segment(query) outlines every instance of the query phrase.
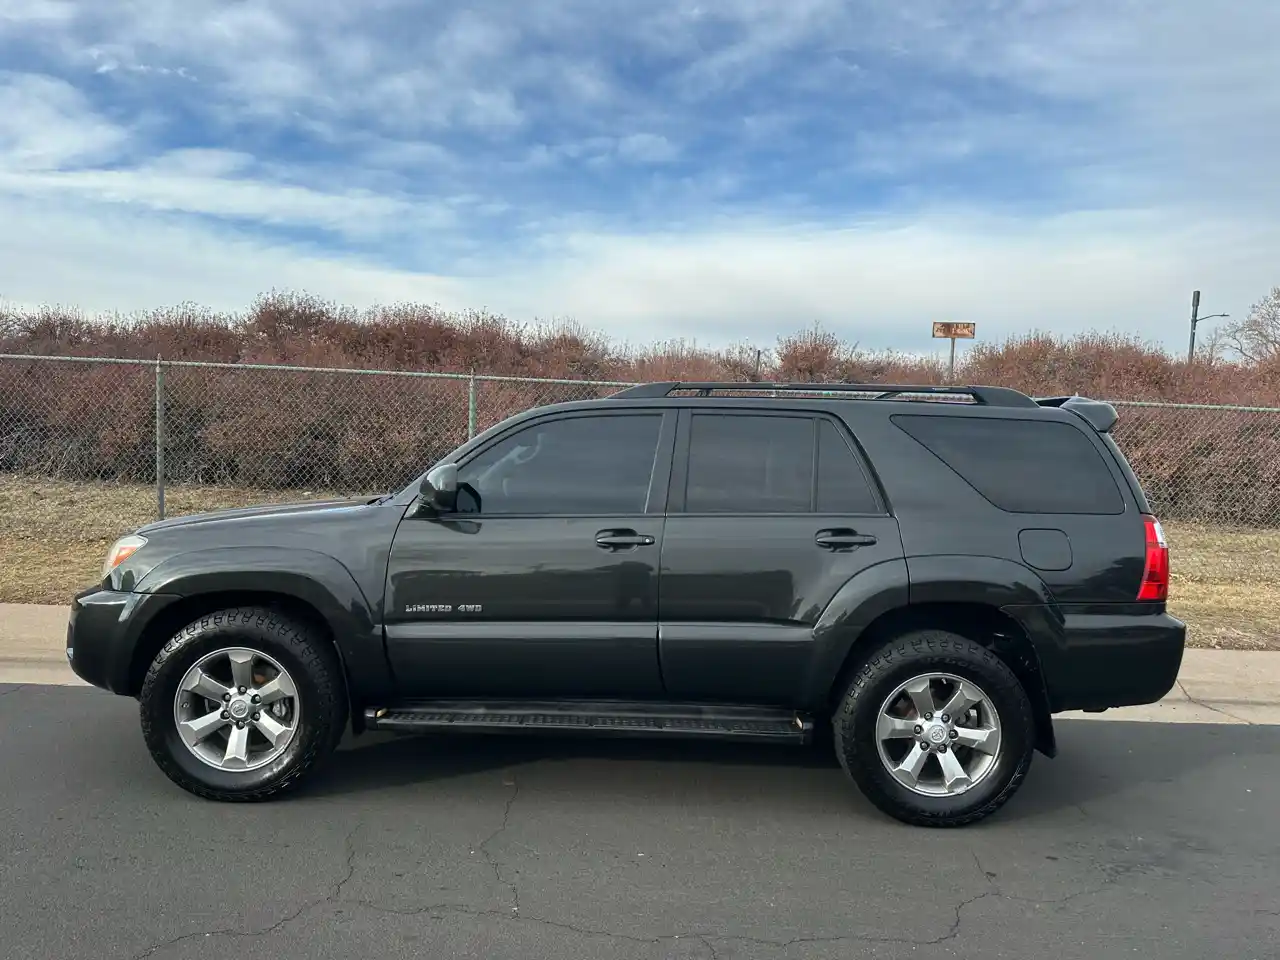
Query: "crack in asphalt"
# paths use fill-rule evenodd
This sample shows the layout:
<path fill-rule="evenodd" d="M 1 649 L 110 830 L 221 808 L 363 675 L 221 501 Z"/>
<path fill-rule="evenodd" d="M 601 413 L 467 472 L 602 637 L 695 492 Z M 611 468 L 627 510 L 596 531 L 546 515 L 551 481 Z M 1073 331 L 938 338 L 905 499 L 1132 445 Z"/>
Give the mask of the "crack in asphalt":
<path fill-rule="evenodd" d="M 1061 897 L 1047 899 L 1004 893 L 983 867 L 975 851 L 973 855 L 975 862 L 991 887 L 991 892 L 996 898 L 1012 902 L 1031 904 L 1042 906 L 1058 906 L 1080 898 L 1105 892 L 1118 884 L 1121 880 L 1135 872 L 1139 872 L 1137 868 L 1121 871 L 1103 880 L 1097 884 L 1073 892 Z"/>
<path fill-rule="evenodd" d="M 1181 680 L 1176 680 L 1176 685 L 1186 698 L 1193 704 L 1237 722 L 1248 725 L 1255 725 L 1253 721 L 1233 715 L 1227 711 L 1191 696 Z"/>
<path fill-rule="evenodd" d="M 504 866 L 487 847 L 508 829 L 513 806 L 520 795 L 520 785 L 513 777 L 511 794 L 505 802 L 501 824 L 477 846 L 500 884 L 510 889 L 511 905 L 508 909 L 480 908 L 457 904 L 436 904 L 411 908 L 389 906 L 373 900 L 343 898 L 342 893 L 354 877 L 357 852 L 356 838 L 364 823 L 357 823 L 344 840 L 346 853 L 341 873 L 324 896 L 313 898 L 264 928 L 253 930 L 230 928 L 197 931 L 154 943 L 131 960 L 147 960 L 166 948 L 209 937 L 256 938 L 272 935 L 311 911 L 328 905 L 361 908 L 389 916 L 442 918 L 453 915 L 536 925 L 589 937 L 597 937 L 644 945 L 655 945 L 684 939 L 701 942 L 713 960 L 720 960 L 715 943 L 737 943 L 783 950 L 796 946 L 853 943 L 935 946 L 960 938 L 966 909 L 982 900 L 993 899 L 1053 906 L 1113 888 L 1123 875 L 1110 878 L 1097 885 L 1051 900 L 1003 893 L 975 850 L 970 853 L 988 889 L 958 902 L 951 909 L 954 914 L 944 933 L 932 939 L 849 933 L 830 936 L 804 936 L 780 939 L 712 931 L 684 931 L 647 937 L 520 913 L 520 901 L 517 883 L 504 877 Z"/>
<path fill-rule="evenodd" d="M 519 783 L 513 774 L 511 785 L 513 789 L 505 804 L 501 823 L 498 828 L 479 844 L 477 848 L 489 864 L 498 883 L 508 888 L 511 898 L 511 913 L 518 916 L 520 908 L 519 890 L 515 881 L 506 879 L 502 872 L 503 865 L 491 854 L 487 847 L 508 828 L 512 808 L 519 795 L 520 789 Z"/>
<path fill-rule="evenodd" d="M 989 887 L 989 892 L 998 899 L 1019 903 L 1024 903 L 1045 906 L 1055 906 L 1067 903 L 1079 898 L 1104 892 L 1117 884 L 1120 880 L 1136 871 L 1128 870 L 1117 873 L 1095 885 L 1079 890 L 1058 898 L 1047 899 L 1036 897 L 1030 897 L 1004 893 L 994 879 L 995 874 L 988 872 L 982 864 L 976 851 L 971 851 L 975 864 Z"/>
<path fill-rule="evenodd" d="M 19 691 L 30 685 L 28 684 L 15 684 L 9 690 L 0 691 L 0 697 L 2 697 Z"/>
<path fill-rule="evenodd" d="M 713 960 L 717 960 L 718 955 L 713 942 L 730 942 L 784 949 L 799 945 L 849 942 L 933 946 L 959 937 L 963 911 L 971 904 L 989 898 L 1003 896 L 993 890 L 962 900 L 953 907 L 954 916 L 946 932 L 937 937 L 928 939 L 877 936 L 866 934 L 844 934 L 832 936 L 797 937 L 784 940 L 710 931 L 683 932 L 648 936 L 638 936 L 600 928 L 595 928 L 529 915 L 513 916 L 501 910 L 469 907 L 451 904 L 439 904 L 410 909 L 385 906 L 375 901 L 361 900 L 342 900 L 345 905 L 362 907 L 382 914 L 404 917 L 424 917 L 439 918 L 450 915 L 458 915 L 532 924 L 592 937 L 612 939 L 643 945 L 655 945 L 674 940 L 697 940 L 702 942 L 711 953 Z"/>
<path fill-rule="evenodd" d="M 232 928 L 223 928 L 189 933 L 155 943 L 134 956 L 131 960 L 146 960 L 162 950 L 188 941 L 211 937 L 256 938 L 270 935 L 314 908 L 326 903 L 336 903 L 343 888 L 354 876 L 357 851 L 354 840 L 363 824 L 357 823 L 343 841 L 346 852 L 342 877 L 334 884 L 331 892 L 322 897 L 309 900 L 295 910 L 262 929 L 249 931 Z"/>
<path fill-rule="evenodd" d="M 348 851 L 342 877 L 335 882 L 329 894 L 309 901 L 265 928 L 249 931 L 228 928 L 194 932 L 160 942 L 135 955 L 134 960 L 145 960 L 165 948 L 189 941 L 209 937 L 256 938 L 270 935 L 314 909 L 328 905 L 362 908 L 388 916 L 443 918 L 451 915 L 529 924 L 591 937 L 596 937 L 643 945 L 655 945 L 678 940 L 697 940 L 705 946 L 713 960 L 718 960 L 717 942 L 747 944 L 781 950 L 803 945 L 831 945 L 843 942 L 918 946 L 936 946 L 961 937 L 965 909 L 980 901 L 994 899 L 1049 905 L 1059 904 L 1105 890 L 1115 884 L 1111 881 L 1051 901 L 1002 893 L 987 874 L 975 852 L 974 860 L 991 889 L 961 901 L 952 907 L 953 917 L 946 931 L 934 938 L 879 936 L 871 934 L 842 934 L 831 936 L 804 936 L 780 939 L 712 931 L 694 931 L 642 936 L 530 915 L 517 913 L 518 905 L 509 910 L 470 907 L 459 904 L 436 904 L 412 908 L 399 908 L 370 900 L 341 898 L 341 892 L 354 876 L 357 851 L 354 844 L 358 824 L 347 838 Z M 504 831 L 517 790 L 507 802 L 503 825 L 484 842 L 490 842 Z M 502 880 L 504 884 L 514 889 L 515 884 Z M 496 874 L 498 864 L 490 858 Z"/>
<path fill-rule="evenodd" d="M 990 890 L 999 893 L 999 888 L 994 880 L 995 874 L 988 872 L 982 864 L 976 851 L 971 851 L 976 866 L 980 874 Z"/>

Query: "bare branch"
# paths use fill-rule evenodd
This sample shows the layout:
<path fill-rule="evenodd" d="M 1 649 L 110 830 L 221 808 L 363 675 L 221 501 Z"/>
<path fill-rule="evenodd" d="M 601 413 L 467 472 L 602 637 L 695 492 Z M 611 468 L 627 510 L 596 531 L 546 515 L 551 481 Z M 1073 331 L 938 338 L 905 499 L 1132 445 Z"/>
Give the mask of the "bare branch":
<path fill-rule="evenodd" d="M 1259 363 L 1280 357 L 1280 285 L 1272 288 L 1269 295 L 1253 305 L 1247 319 L 1224 325 L 1221 329 L 1222 337 L 1232 350 L 1248 362 Z"/>

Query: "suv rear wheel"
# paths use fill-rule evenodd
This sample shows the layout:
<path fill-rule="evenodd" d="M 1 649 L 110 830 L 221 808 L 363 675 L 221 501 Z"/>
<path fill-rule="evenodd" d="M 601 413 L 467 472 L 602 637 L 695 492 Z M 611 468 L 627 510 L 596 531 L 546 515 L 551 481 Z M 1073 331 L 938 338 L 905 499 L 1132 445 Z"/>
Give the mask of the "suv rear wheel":
<path fill-rule="evenodd" d="M 210 614 L 187 626 L 154 659 L 140 693 L 141 722 L 147 746 L 162 771 L 181 787 L 198 796 L 222 801 L 255 801 L 273 798 L 298 785 L 337 745 L 343 733 L 347 712 L 337 655 L 329 641 L 310 628 L 265 608 L 236 608 Z"/>
<path fill-rule="evenodd" d="M 941 630 L 925 630 L 892 639 L 872 655 L 851 680 L 833 718 L 836 753 L 844 769 L 873 804 L 891 816 L 914 825 L 949 827 L 977 822 L 998 810 L 1020 786 L 1031 763 L 1034 746 L 1034 720 L 1031 704 L 1017 677 L 994 653 L 970 639 Z"/>

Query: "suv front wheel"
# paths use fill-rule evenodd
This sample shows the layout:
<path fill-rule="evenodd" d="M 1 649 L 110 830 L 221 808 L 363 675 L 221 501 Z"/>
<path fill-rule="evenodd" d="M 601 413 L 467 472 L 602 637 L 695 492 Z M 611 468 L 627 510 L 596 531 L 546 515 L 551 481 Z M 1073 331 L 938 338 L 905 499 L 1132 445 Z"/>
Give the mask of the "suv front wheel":
<path fill-rule="evenodd" d="M 1031 704 L 1018 678 L 992 651 L 965 637 L 939 630 L 924 630 L 894 638 L 870 656 L 851 681 L 833 717 L 835 746 L 840 764 L 873 804 L 894 818 L 916 825 L 940 827 L 960 826 L 981 820 L 998 810 L 1020 786 L 1030 765 L 1034 746 L 1034 720 Z"/>
<path fill-rule="evenodd" d="M 345 726 L 347 711 L 340 664 L 332 644 L 312 628 L 264 608 L 235 608 L 209 614 L 190 624 L 164 647 L 152 663 L 140 693 L 141 722 L 146 743 L 159 768 L 178 785 L 198 796 L 221 801 L 255 801 L 273 798 L 293 788 L 337 747 Z"/>

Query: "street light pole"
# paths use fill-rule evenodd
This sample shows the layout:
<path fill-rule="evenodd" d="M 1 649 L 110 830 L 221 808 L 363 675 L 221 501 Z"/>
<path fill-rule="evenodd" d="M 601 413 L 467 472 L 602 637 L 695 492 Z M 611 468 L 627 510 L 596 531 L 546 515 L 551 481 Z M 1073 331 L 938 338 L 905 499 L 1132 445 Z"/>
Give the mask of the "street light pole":
<path fill-rule="evenodd" d="M 1224 313 L 1209 315 L 1205 317 L 1198 317 L 1198 310 L 1200 298 L 1200 290 L 1194 290 L 1192 296 L 1190 326 L 1190 335 L 1187 361 L 1189 365 L 1194 361 L 1195 344 L 1197 323 L 1202 320 L 1230 316 Z"/>
<path fill-rule="evenodd" d="M 1192 296 L 1190 327 L 1190 335 L 1188 355 L 1188 364 L 1193 363 L 1194 357 L 1196 330 L 1198 321 L 1197 316 L 1200 297 L 1200 290 L 1194 290 Z"/>

